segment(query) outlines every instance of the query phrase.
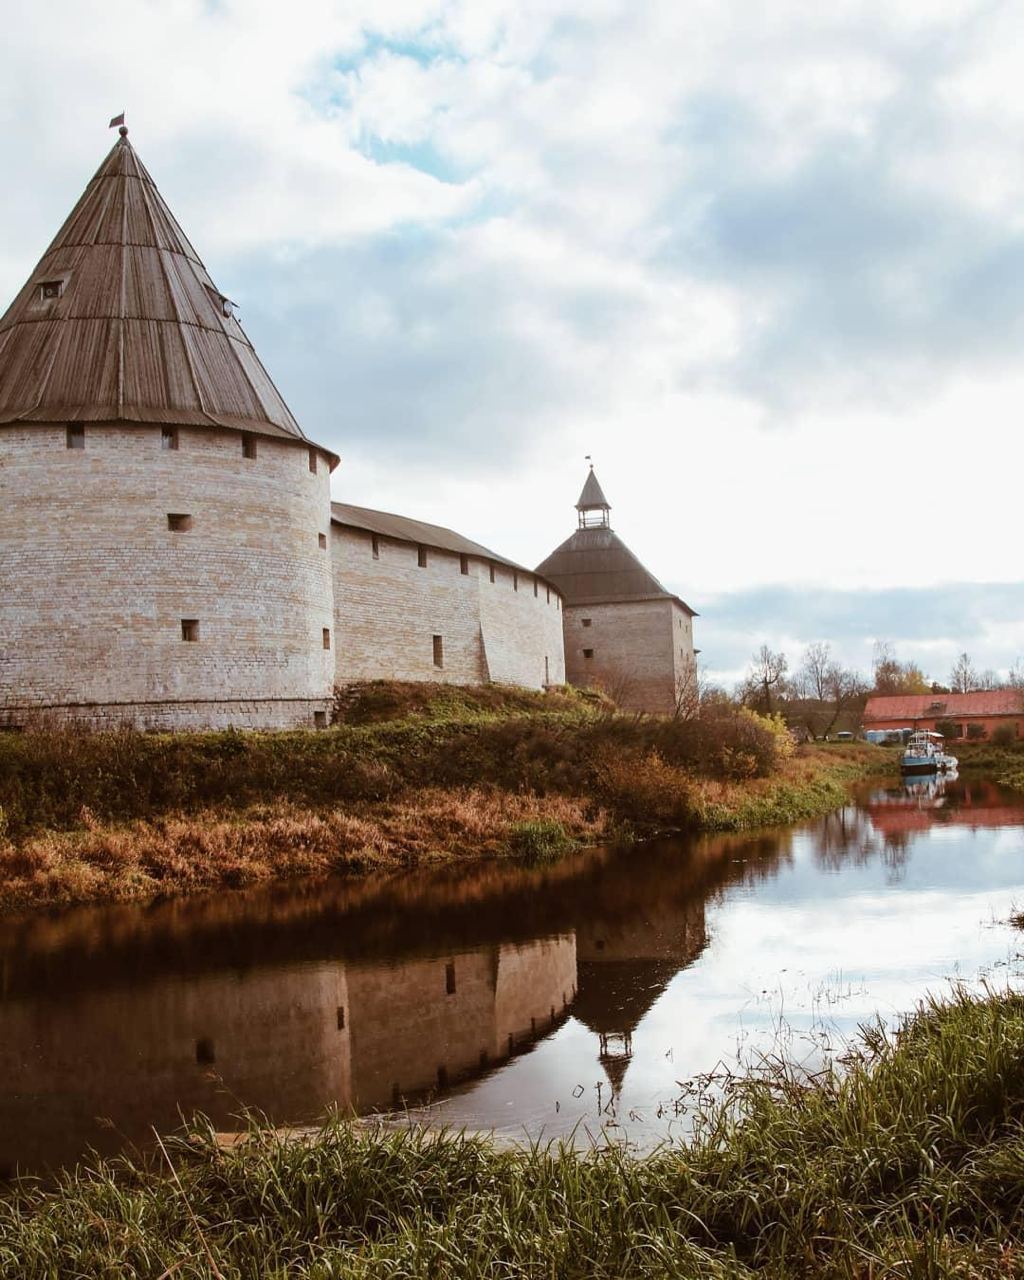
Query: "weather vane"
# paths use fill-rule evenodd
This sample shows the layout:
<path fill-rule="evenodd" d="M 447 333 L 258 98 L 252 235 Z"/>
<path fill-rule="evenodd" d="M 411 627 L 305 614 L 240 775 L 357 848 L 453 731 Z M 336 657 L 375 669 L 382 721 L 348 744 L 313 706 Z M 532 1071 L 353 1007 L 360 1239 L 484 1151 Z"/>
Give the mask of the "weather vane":
<path fill-rule="evenodd" d="M 123 111 L 110 120 L 108 128 L 119 127 L 119 132 L 122 137 L 127 136 L 128 130 L 125 124 L 125 112 Z"/>

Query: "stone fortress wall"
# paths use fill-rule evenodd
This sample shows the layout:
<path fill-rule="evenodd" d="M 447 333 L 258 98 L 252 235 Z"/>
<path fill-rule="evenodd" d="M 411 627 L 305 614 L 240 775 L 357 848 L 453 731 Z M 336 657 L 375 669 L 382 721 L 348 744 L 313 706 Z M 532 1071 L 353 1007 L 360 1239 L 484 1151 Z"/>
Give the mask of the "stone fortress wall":
<path fill-rule="evenodd" d="M 100 725 L 129 722 L 141 728 L 272 727 L 327 721 L 334 681 L 334 614 L 329 543 L 329 460 L 325 453 L 303 442 L 210 428 L 176 428 L 176 448 L 164 448 L 161 427 L 85 424 L 83 447 L 68 447 L 68 425 L 0 426 L 0 724 L 55 716 Z M 243 456 L 243 439 L 254 445 L 256 457 Z"/>
<path fill-rule="evenodd" d="M 537 689 L 565 682 L 561 596 L 534 574 L 470 553 L 462 554 L 427 545 L 412 543 L 336 523 L 331 531 L 337 640 L 337 682 L 383 678 L 413 681 L 440 681 L 465 685 L 491 681 Z"/>

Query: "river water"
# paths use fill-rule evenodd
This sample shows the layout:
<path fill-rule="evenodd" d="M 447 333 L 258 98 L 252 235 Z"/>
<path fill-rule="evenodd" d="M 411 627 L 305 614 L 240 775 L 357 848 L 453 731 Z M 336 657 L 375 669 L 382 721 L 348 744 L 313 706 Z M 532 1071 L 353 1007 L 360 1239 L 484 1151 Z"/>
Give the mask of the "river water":
<path fill-rule="evenodd" d="M 846 808 L 810 824 L 756 835 L 668 841 L 630 850 L 596 849 L 547 868 L 494 863 L 373 879 L 308 882 L 150 905 L 94 908 L 0 920 L 0 1175 L 65 1166 L 90 1148 L 108 1153 L 180 1126 L 180 1118 L 201 1110 L 227 1131 L 243 1106 L 260 1110 L 281 1126 L 311 1123 L 329 1109 L 394 1112 L 515 1137 L 620 1138 L 641 1149 L 686 1135 L 684 1083 L 698 1074 L 742 1070 L 765 1053 L 781 1053 L 812 1068 L 878 1015 L 890 1021 L 954 981 L 1000 985 L 1015 976 L 1024 939 L 1007 918 L 1024 906 L 1024 799 L 982 780 L 873 784 Z"/>

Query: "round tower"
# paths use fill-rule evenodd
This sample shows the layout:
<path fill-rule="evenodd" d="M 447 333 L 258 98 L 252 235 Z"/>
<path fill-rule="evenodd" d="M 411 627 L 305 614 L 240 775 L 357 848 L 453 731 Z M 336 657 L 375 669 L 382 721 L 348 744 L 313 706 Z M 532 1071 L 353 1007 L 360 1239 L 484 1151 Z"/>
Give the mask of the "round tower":
<path fill-rule="evenodd" d="M 155 728 L 291 726 L 326 722 L 334 674 L 329 478 L 338 458 L 305 437 L 262 365 L 233 312 L 167 207 L 123 131 L 117 142 L 0 323 L 0 724 L 23 725 L 56 719 Z"/>

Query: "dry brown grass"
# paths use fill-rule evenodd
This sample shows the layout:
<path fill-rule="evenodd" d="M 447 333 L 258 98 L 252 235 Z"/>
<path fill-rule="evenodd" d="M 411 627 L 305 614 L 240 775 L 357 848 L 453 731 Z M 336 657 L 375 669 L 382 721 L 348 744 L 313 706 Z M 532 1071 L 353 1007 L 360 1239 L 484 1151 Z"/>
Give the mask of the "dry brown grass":
<path fill-rule="evenodd" d="M 571 841 L 595 843 L 607 834 L 607 814 L 582 800 L 559 796 L 541 797 L 462 787 L 454 790 L 422 789 L 392 801 L 312 811 L 283 801 L 230 813 L 208 810 L 116 825 L 100 824 L 85 810 L 80 816 L 82 829 L 72 832 L 42 832 L 16 842 L 0 841 L 0 902 L 6 910 L 27 906 L 68 905 L 90 901 L 123 901 L 249 885 L 273 879 L 397 868 L 456 859 L 508 855 L 521 825 L 540 821 L 558 823 Z"/>

